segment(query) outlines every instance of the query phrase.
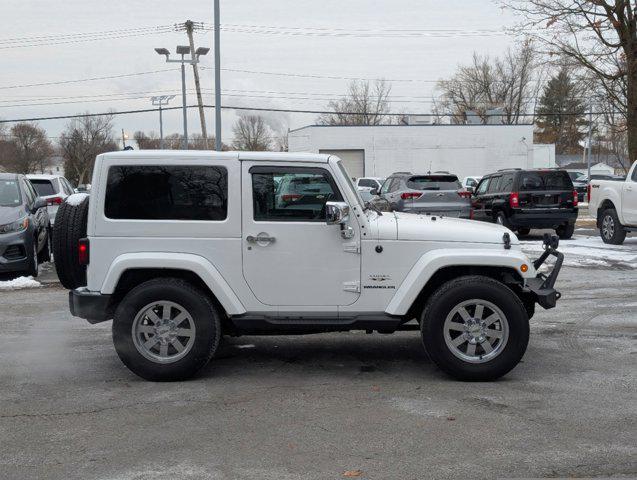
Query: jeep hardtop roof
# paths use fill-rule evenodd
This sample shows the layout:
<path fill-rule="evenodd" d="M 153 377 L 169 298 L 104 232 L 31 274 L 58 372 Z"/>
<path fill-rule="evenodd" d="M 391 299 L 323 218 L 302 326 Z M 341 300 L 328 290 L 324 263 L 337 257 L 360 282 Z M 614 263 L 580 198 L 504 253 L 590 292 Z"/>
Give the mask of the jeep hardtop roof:
<path fill-rule="evenodd" d="M 105 153 L 99 156 L 104 158 L 131 159 L 140 158 L 138 159 L 153 158 L 161 159 L 180 158 L 180 159 L 187 158 L 200 159 L 206 157 L 220 159 L 277 162 L 277 161 L 284 162 L 294 161 L 305 162 L 328 163 L 330 155 L 323 154 L 303 153 L 275 152 L 251 152 L 237 151 L 221 152 L 206 150 L 129 150 L 127 151 L 118 151 Z"/>

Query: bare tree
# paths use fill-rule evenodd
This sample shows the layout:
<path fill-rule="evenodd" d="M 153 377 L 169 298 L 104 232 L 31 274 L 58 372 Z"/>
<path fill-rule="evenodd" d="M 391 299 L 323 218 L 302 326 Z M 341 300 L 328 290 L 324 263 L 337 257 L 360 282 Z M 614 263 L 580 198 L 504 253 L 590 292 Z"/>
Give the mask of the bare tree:
<path fill-rule="evenodd" d="M 378 80 L 371 85 L 369 81 L 355 81 L 350 82 L 347 94 L 340 99 L 330 101 L 327 108 L 334 112 L 320 115 L 317 122 L 324 125 L 378 125 L 391 123 L 392 118 L 388 114 L 390 110 L 389 97 L 391 90 L 391 85 L 384 80 Z"/>
<path fill-rule="evenodd" d="M 140 150 L 152 150 L 161 148 L 161 142 L 159 136 L 154 132 L 147 133 L 140 131 L 134 133 L 134 138 Z M 207 142 L 201 134 L 194 134 L 189 139 L 189 149 L 198 150 L 207 150 L 212 143 L 214 145 L 215 137 L 209 137 Z M 164 138 L 164 149 L 173 150 L 178 150 L 183 148 L 183 135 L 175 133 L 169 135 Z M 226 144 L 222 144 L 222 150 L 226 151 L 230 149 Z"/>
<path fill-rule="evenodd" d="M 438 83 L 438 89 L 441 93 L 439 100 L 435 103 L 437 111 L 449 114 L 453 123 L 464 123 L 468 112 L 475 112 L 486 124 L 488 117 L 487 110 L 497 109 L 502 111 L 501 123 L 507 124 L 530 123 L 533 119 L 527 114 L 533 111 L 534 100 L 537 96 L 540 83 L 538 79 L 538 64 L 529 41 L 525 41 L 513 49 L 509 49 L 502 58 L 493 58 L 474 53 L 472 63 L 465 66 L 459 66 L 455 75 Z"/>
<path fill-rule="evenodd" d="M 4 144 L 2 148 L 3 163 L 6 169 L 19 173 L 25 174 L 38 172 L 43 173 L 50 164 L 50 160 L 53 153 L 53 148 L 52 144 L 48 138 L 45 130 L 41 128 L 36 124 L 30 123 L 17 123 L 11 129 L 9 135 L 5 136 Z"/>
<path fill-rule="evenodd" d="M 271 145 L 271 131 L 267 126 L 262 117 L 257 115 L 248 115 L 240 117 L 233 127 L 234 139 L 234 146 L 237 150 L 254 151 L 264 151 L 269 149 Z"/>
<path fill-rule="evenodd" d="M 533 36 L 546 47 L 547 53 L 561 55 L 587 70 L 601 85 L 614 108 L 624 112 L 626 117 L 626 130 L 628 141 L 628 154 L 631 162 L 637 160 L 637 14 L 634 0 L 499 0 L 506 6 L 525 16 L 525 22 L 519 27 L 538 31 Z"/>
<path fill-rule="evenodd" d="M 117 145 L 113 137 L 112 116 L 87 116 L 74 119 L 68 124 L 59 141 L 62 154 L 65 160 L 64 167 L 67 178 L 76 184 L 83 184 L 90 180 L 96 156 L 109 151 L 118 150 Z"/>

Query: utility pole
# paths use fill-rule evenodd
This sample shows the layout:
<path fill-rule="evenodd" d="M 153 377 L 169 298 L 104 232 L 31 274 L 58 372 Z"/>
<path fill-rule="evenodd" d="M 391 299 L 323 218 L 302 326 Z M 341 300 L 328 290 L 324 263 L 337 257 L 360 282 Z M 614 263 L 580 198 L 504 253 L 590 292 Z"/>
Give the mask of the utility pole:
<path fill-rule="evenodd" d="M 164 143 L 163 124 L 163 106 L 168 105 L 171 100 L 175 98 L 175 95 L 164 95 L 162 96 L 155 96 L 151 97 L 152 105 L 159 107 L 159 112 L 160 134 L 160 149 L 164 149 L 165 145 Z"/>
<path fill-rule="evenodd" d="M 221 90 L 220 67 L 220 11 L 219 0 L 214 0 L 214 48 L 215 70 L 215 151 L 222 151 L 221 128 Z"/>
<path fill-rule="evenodd" d="M 592 136 L 592 112 L 593 106 L 591 102 L 589 109 L 589 125 L 588 134 L 587 157 L 587 168 L 588 180 L 590 184 L 591 178 L 591 158 Z"/>
<path fill-rule="evenodd" d="M 125 133 L 124 129 L 122 129 L 122 137 L 123 149 L 126 149 L 126 141 L 127 137 Z"/>
<path fill-rule="evenodd" d="M 193 68 L 195 85 L 199 111 L 202 135 L 207 149 L 208 146 L 207 129 L 203 102 L 201 90 L 200 80 L 197 63 L 192 63 Z M 202 28 L 200 24 L 195 24 L 195 22 L 189 20 L 184 23 L 184 27 L 187 33 L 192 56 L 195 57 L 195 48 L 193 36 L 194 29 Z"/>

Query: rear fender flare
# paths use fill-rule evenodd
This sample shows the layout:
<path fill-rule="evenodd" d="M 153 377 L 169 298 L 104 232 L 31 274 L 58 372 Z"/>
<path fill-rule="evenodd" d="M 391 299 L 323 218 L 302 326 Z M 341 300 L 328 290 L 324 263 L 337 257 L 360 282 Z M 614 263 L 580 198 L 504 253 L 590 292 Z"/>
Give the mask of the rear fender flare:
<path fill-rule="evenodd" d="M 246 313 L 246 309 L 220 273 L 208 260 L 201 256 L 192 254 L 169 253 L 159 252 L 140 252 L 123 254 L 115 258 L 106 275 L 100 291 L 104 295 L 113 294 L 122 275 L 126 270 L 135 269 L 155 269 L 159 268 L 166 269 L 187 270 L 197 275 L 208 287 L 229 315 L 238 315 Z"/>
<path fill-rule="evenodd" d="M 505 250 L 502 246 L 502 250 L 495 249 L 473 250 L 464 249 L 452 250 L 433 250 L 421 256 L 407 275 L 389 303 L 385 311 L 388 315 L 406 315 L 422 290 L 437 271 L 447 267 L 502 267 L 516 271 L 523 278 L 534 278 L 536 273 L 532 264 L 526 255 L 519 250 Z M 520 268 L 523 263 L 529 267 L 526 273 L 521 272 Z"/>

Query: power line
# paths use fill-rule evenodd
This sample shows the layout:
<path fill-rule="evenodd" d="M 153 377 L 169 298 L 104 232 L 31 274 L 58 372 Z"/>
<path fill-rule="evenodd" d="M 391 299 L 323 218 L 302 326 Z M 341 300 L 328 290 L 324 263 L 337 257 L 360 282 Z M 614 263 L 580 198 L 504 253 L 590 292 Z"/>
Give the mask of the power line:
<path fill-rule="evenodd" d="M 107 116 L 114 116 L 154 112 L 158 112 L 159 109 L 147 108 L 134 110 L 91 113 L 67 115 L 0 120 L 0 124 L 7 123 L 33 122 L 38 121 L 69 119 L 88 117 Z M 356 115 L 361 115 L 361 112 L 338 112 L 327 110 L 292 109 L 260 107 L 226 106 L 221 106 L 222 109 L 243 111 L 266 112 L 313 114 L 317 115 L 328 114 L 335 114 L 355 116 Z M 374 113 L 374 115 L 386 117 L 406 116 L 439 117 L 458 117 L 457 113 L 445 113 L 437 114 L 429 113 L 389 112 L 387 113 Z M 516 116 L 522 118 L 535 118 L 539 116 L 581 116 L 581 112 L 553 112 L 540 115 L 536 113 L 521 113 Z M 617 111 L 599 111 L 595 112 L 589 112 L 593 115 L 612 114 L 610 113 L 620 114 L 623 112 Z M 502 114 L 485 114 L 480 117 L 500 117 L 505 116 Z M 162 109 L 165 111 L 181 109 L 183 107 L 170 107 Z M 198 108 L 198 105 L 191 105 L 186 108 Z M 205 108 L 214 108 L 214 105 L 204 105 Z"/>
<path fill-rule="evenodd" d="M 116 75 L 89 78 L 81 79 L 67 80 L 48 82 L 28 84 L 23 84 L 8 86 L 0 86 L 0 90 L 35 87 L 40 86 L 45 86 L 65 84 L 86 82 L 93 81 L 122 78 L 145 75 L 170 71 L 174 71 L 174 69 L 162 69 L 158 70 L 150 71 Z"/>

